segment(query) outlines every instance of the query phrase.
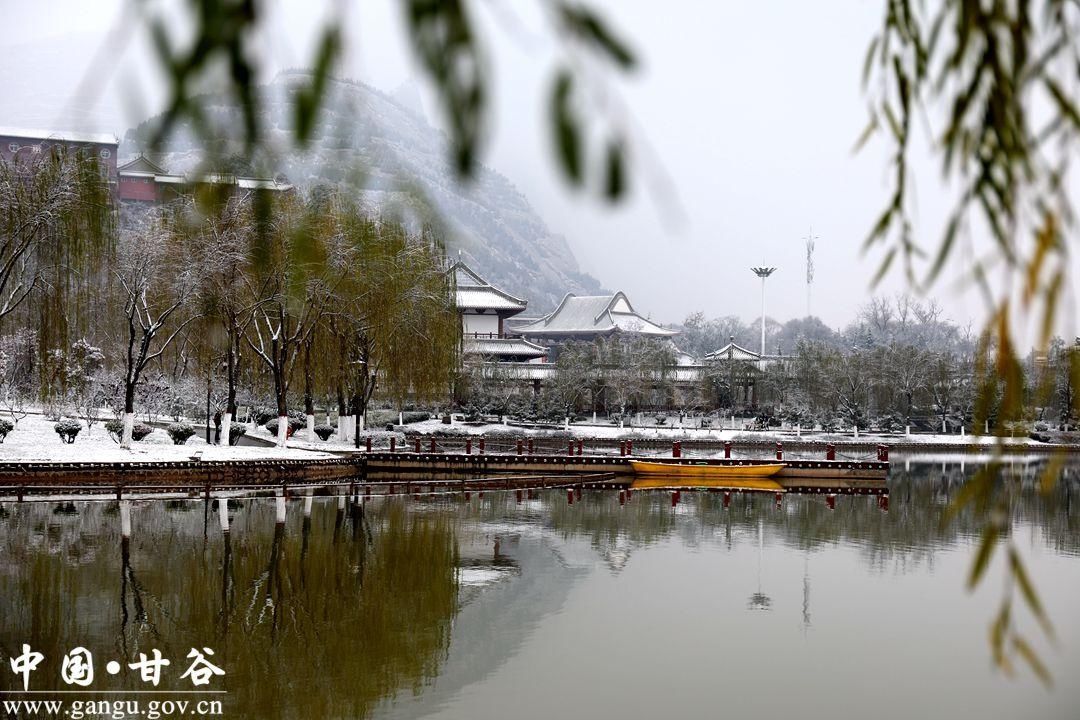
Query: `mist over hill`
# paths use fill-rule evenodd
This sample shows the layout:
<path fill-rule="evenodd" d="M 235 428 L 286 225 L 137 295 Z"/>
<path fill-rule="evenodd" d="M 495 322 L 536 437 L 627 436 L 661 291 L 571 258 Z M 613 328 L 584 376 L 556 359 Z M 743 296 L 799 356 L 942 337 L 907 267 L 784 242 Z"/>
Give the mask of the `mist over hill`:
<path fill-rule="evenodd" d="M 262 89 L 261 124 L 267 150 L 250 165 L 233 163 L 242 146 L 233 133 L 243 126 L 238 106 L 223 96 L 202 96 L 205 112 L 223 139 L 219 147 L 205 148 L 188 127 L 178 126 L 164 150 L 151 158 L 173 173 L 187 172 L 199 166 L 210 149 L 224 161 L 226 171 L 270 176 L 282 173 L 303 191 L 324 183 L 355 192 L 371 210 L 397 215 L 412 223 L 434 218 L 444 234 L 450 256 L 459 256 L 494 284 L 529 301 L 529 315 L 553 308 L 566 292 L 593 293 L 600 291 L 598 280 L 582 272 L 565 238 L 552 234 L 527 201 L 507 178 L 486 166 L 479 166 L 472 182 L 465 186 L 457 182 L 448 160 L 446 137 L 423 118 L 418 102 L 408 102 L 409 94 L 399 91 L 392 97 L 358 81 L 334 80 L 329 85 L 327 102 L 311 145 L 302 152 L 290 150 L 294 113 L 292 89 L 308 77 L 302 72 L 283 72 Z M 146 150 L 159 117 L 152 117 L 127 132 L 120 146 L 124 159 Z"/>

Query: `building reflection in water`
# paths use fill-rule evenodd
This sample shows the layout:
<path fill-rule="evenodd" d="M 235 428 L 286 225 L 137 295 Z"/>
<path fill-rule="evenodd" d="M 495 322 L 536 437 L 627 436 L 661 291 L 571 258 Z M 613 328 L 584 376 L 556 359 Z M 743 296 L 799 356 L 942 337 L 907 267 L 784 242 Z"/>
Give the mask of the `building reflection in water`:
<path fill-rule="evenodd" d="M 128 662 L 155 647 L 174 660 L 174 689 L 191 647 L 212 647 L 226 671 L 227 704 L 242 717 L 413 717 L 450 700 L 463 688 L 483 680 L 514 655 L 544 619 L 561 610 L 572 588 L 596 569 L 617 576 L 632 567 L 636 552 L 673 540 L 688 548 L 730 553 L 756 542 L 756 589 L 746 607 L 770 610 L 775 604 L 761 583 L 765 544 L 783 546 L 802 555 L 801 632 L 810 628 L 810 556 L 838 544 L 856 549 L 866 567 L 908 572 L 980 531 L 982 519 L 970 510 L 944 525 L 941 514 L 973 466 L 909 464 L 910 470 L 894 469 L 890 511 L 884 514 L 873 497 L 841 497 L 832 511 L 821 496 L 788 496 L 778 508 L 765 496 L 686 493 L 677 513 L 661 494 L 638 493 L 621 505 L 616 493 L 587 493 L 571 506 L 556 492 L 519 504 L 511 493 L 435 500 L 383 499 L 360 504 L 316 497 L 309 517 L 293 502 L 285 524 L 276 524 L 273 500 L 242 499 L 221 503 L 147 501 L 134 504 L 132 538 L 121 538 L 116 502 L 80 502 L 57 513 L 46 502 L 5 506 L 0 525 L 2 559 L 0 649 L 5 659 L 25 641 L 47 656 L 45 678 L 58 678 L 58 659 L 77 644 L 90 648 L 101 665 L 111 659 Z M 1038 492 L 1039 467 L 1015 466 L 1000 491 L 1008 494 L 1013 523 L 1032 526 L 1055 553 L 1080 556 L 1080 519 L 1072 501 L 1078 479 L 1071 466 L 1051 493 Z M 99 674 L 95 689 L 140 688 L 137 677 Z M 13 675 L 0 672 L 0 687 L 11 688 Z"/>

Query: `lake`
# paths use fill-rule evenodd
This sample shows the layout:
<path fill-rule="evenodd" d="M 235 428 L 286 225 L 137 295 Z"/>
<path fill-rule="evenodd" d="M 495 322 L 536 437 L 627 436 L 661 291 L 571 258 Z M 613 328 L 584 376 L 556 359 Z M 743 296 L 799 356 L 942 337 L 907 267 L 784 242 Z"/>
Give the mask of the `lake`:
<path fill-rule="evenodd" d="M 194 687 L 182 677 L 191 648 L 210 648 L 225 675 L 211 680 L 228 718 L 702 718 L 1080 718 L 1080 507 L 1080 467 L 1067 467 L 1050 493 L 1039 492 L 1039 462 L 1016 462 L 999 489 L 1007 504 L 1013 540 L 1021 551 L 1054 626 L 1055 642 L 1048 641 L 1017 597 L 1011 614 L 1051 672 L 1056 684 L 1047 690 L 1021 662 L 1010 679 L 993 664 L 988 630 L 1005 594 L 1004 554 L 999 551 L 975 593 L 965 589 L 983 518 L 968 510 L 944 525 L 943 511 L 976 466 L 916 457 L 894 458 L 887 511 L 875 497 L 839 496 L 832 510 L 821 495 L 734 494 L 725 508 L 722 494 L 684 492 L 674 508 L 668 492 L 638 492 L 623 506 L 616 491 L 587 491 L 571 505 L 564 491 L 544 491 L 519 503 L 512 492 L 424 498 L 380 498 L 341 512 L 336 498 L 315 498 L 309 518 L 298 501 L 289 503 L 286 523 L 276 525 L 273 499 L 247 498 L 230 501 L 231 532 L 220 531 L 216 502 L 151 500 L 132 503 L 132 539 L 123 541 L 116 501 L 7 503 L 0 509 L 0 685 L 4 699 L 22 697 L 23 678 L 10 672 L 9 660 L 27 644 L 45 657 L 28 682 L 42 697 L 69 687 L 60 680 L 61 656 L 79 645 L 91 651 L 97 664 L 96 697 L 159 697 L 129 694 L 152 687 L 125 665 L 157 648 L 170 661 L 158 690 L 177 691 Z M 103 669 L 108 659 L 126 667 L 114 677 Z"/>

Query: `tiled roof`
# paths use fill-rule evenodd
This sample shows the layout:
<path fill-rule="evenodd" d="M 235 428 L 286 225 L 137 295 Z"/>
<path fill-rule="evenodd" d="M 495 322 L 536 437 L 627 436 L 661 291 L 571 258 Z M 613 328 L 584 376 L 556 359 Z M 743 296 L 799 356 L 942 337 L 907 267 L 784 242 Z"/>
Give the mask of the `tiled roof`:
<path fill-rule="evenodd" d="M 466 336 L 464 340 L 464 353 L 490 356 L 543 357 L 546 353 L 546 349 L 538 345 L 529 342 L 521 338 L 479 338 Z"/>
<path fill-rule="evenodd" d="M 456 288 L 456 304 L 459 310 L 464 309 L 483 309 L 512 310 L 515 314 L 524 310 L 527 305 L 527 301 L 513 296 L 491 285 L 461 261 L 457 261 L 450 269 L 454 276 Z"/>
<path fill-rule="evenodd" d="M 746 349 L 730 341 L 727 345 L 705 356 L 705 360 L 710 361 L 734 359 L 734 360 L 757 361 L 761 359 L 761 354 Z"/>
<path fill-rule="evenodd" d="M 0 136 L 11 137 L 19 137 L 34 140 L 46 140 L 81 143 L 87 143 L 117 145 L 119 141 L 115 135 L 107 133 L 92 133 L 68 131 L 61 131 L 6 127 L 0 127 Z"/>
<path fill-rule="evenodd" d="M 166 174 L 164 169 L 143 155 L 139 155 L 119 166 L 118 171 L 122 174 Z"/>
<path fill-rule="evenodd" d="M 677 333 L 654 323 L 636 313 L 623 293 L 618 292 L 613 295 L 597 296 L 576 296 L 568 293 L 551 314 L 529 324 L 519 326 L 515 329 L 525 335 L 605 334 L 616 330 L 656 336 L 671 336 Z"/>

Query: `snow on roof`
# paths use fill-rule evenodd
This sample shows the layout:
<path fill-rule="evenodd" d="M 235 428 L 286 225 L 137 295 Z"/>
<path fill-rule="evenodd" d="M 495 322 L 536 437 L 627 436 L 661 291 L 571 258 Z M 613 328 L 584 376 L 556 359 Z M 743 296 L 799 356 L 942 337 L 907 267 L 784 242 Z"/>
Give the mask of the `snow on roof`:
<path fill-rule="evenodd" d="M 7 127 L 0 127 L 0 136 L 11 137 L 17 137 L 41 141 L 46 140 L 80 143 L 88 143 L 114 145 L 119 145 L 119 140 L 115 135 L 107 133 L 92 133 L 80 132 Z"/>
<path fill-rule="evenodd" d="M 729 359 L 749 361 L 757 361 L 761 359 L 760 354 L 739 346 L 733 342 L 729 342 L 727 345 L 705 356 L 705 360 L 725 360 Z"/>
<path fill-rule="evenodd" d="M 464 340 L 464 353 L 471 354 L 498 356 L 541 357 L 546 355 L 546 349 L 521 338 L 475 338 L 466 336 Z"/>
<path fill-rule="evenodd" d="M 678 333 L 663 327 L 639 315 L 630 304 L 624 293 L 618 292 L 612 295 L 596 296 L 577 296 L 568 293 L 552 313 L 530 324 L 518 326 L 517 331 L 529 335 L 603 334 L 618 330 L 634 333 L 659 336 L 671 336 Z"/>
<path fill-rule="evenodd" d="M 525 310 L 527 302 L 491 285 L 474 271 L 462 262 L 458 261 L 449 269 L 453 273 L 456 287 L 456 304 L 459 310 L 466 309 L 483 309 L 512 310 L 516 313 Z"/>
<path fill-rule="evenodd" d="M 128 175 L 143 175 L 166 174 L 166 170 L 141 154 L 131 160 L 126 162 L 118 167 L 118 173 Z"/>

